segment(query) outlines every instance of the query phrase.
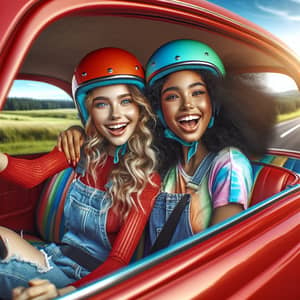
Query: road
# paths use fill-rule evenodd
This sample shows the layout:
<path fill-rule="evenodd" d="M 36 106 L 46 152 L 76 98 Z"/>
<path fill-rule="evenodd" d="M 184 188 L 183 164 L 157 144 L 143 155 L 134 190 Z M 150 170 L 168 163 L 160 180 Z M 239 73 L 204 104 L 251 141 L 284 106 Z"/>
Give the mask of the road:
<path fill-rule="evenodd" d="M 282 122 L 276 125 L 275 132 L 275 137 L 270 146 L 272 148 L 276 148 L 287 149 L 291 150 L 300 151 L 300 117 L 288 121 Z"/>

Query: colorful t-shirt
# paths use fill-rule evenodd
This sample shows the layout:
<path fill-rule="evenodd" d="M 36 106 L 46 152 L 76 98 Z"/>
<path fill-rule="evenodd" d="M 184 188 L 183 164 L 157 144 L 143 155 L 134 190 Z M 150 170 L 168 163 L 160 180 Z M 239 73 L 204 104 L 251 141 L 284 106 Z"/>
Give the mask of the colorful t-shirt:
<path fill-rule="evenodd" d="M 252 168 L 250 162 L 242 152 L 236 148 L 228 147 L 220 151 L 214 159 L 210 170 L 208 174 L 202 181 L 197 190 L 187 187 L 187 183 L 193 178 L 185 173 L 181 165 L 179 164 L 170 170 L 164 179 L 162 186 L 162 191 L 169 193 L 178 193 L 182 194 L 187 193 L 191 195 L 190 223 L 194 233 L 200 232 L 209 226 L 213 209 L 232 203 L 237 203 L 242 205 L 245 210 L 248 206 L 248 204 L 253 182 Z"/>

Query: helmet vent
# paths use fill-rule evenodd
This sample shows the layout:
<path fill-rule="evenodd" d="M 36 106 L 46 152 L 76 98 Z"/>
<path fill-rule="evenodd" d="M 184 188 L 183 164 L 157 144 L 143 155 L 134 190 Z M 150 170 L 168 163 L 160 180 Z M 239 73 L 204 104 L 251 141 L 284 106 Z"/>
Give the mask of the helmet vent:
<path fill-rule="evenodd" d="M 87 72 L 82 72 L 81 75 L 82 77 L 86 77 L 87 76 Z"/>
<path fill-rule="evenodd" d="M 135 67 L 135 70 L 139 70 L 139 66 L 137 64 Z"/>
<path fill-rule="evenodd" d="M 107 71 L 109 73 L 113 73 L 113 68 L 108 68 Z"/>
<path fill-rule="evenodd" d="M 209 53 L 208 52 L 204 52 L 205 57 L 206 56 L 209 56 Z"/>
<path fill-rule="evenodd" d="M 181 58 L 181 56 L 177 55 L 175 56 L 175 60 L 180 60 Z"/>

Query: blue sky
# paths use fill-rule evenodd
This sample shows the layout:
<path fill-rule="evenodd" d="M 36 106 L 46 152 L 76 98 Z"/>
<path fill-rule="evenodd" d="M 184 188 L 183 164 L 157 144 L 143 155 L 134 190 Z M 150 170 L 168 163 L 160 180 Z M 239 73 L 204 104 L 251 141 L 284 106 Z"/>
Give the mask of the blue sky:
<path fill-rule="evenodd" d="M 15 97 L 22 98 L 20 97 L 39 99 L 46 99 L 59 100 L 66 99 L 72 101 L 71 97 L 65 92 L 59 88 L 56 87 L 46 83 L 23 80 L 16 80 L 14 83 L 12 88 L 9 94 L 9 97 Z"/>
<path fill-rule="evenodd" d="M 275 35 L 283 41 L 300 56 L 300 0 L 211 0 L 209 1 L 227 9 L 257 24 Z"/>

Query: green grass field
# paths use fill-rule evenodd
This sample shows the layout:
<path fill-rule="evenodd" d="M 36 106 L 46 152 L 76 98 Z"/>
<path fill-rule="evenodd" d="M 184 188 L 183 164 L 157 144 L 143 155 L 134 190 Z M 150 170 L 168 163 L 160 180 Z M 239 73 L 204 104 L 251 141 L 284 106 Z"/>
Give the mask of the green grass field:
<path fill-rule="evenodd" d="M 300 109 L 297 110 L 291 113 L 284 114 L 278 115 L 277 121 L 280 122 L 296 118 L 300 116 Z"/>
<path fill-rule="evenodd" d="M 2 111 L 0 114 L 0 151 L 12 154 L 37 153 L 48 151 L 56 144 L 58 134 L 72 125 L 80 124 L 80 120 L 78 118 L 76 109 L 56 109 L 54 110 L 45 110 L 23 111 Z"/>
<path fill-rule="evenodd" d="M 58 134 L 72 125 L 81 124 L 75 109 L 56 109 L 52 110 L 43 110 L 21 111 L 4 111 L 0 112 L 0 151 L 12 154 L 21 154 L 47 152 L 55 146 Z M 300 116 L 300 109 L 292 113 L 278 116 L 278 122 L 294 118 Z"/>

